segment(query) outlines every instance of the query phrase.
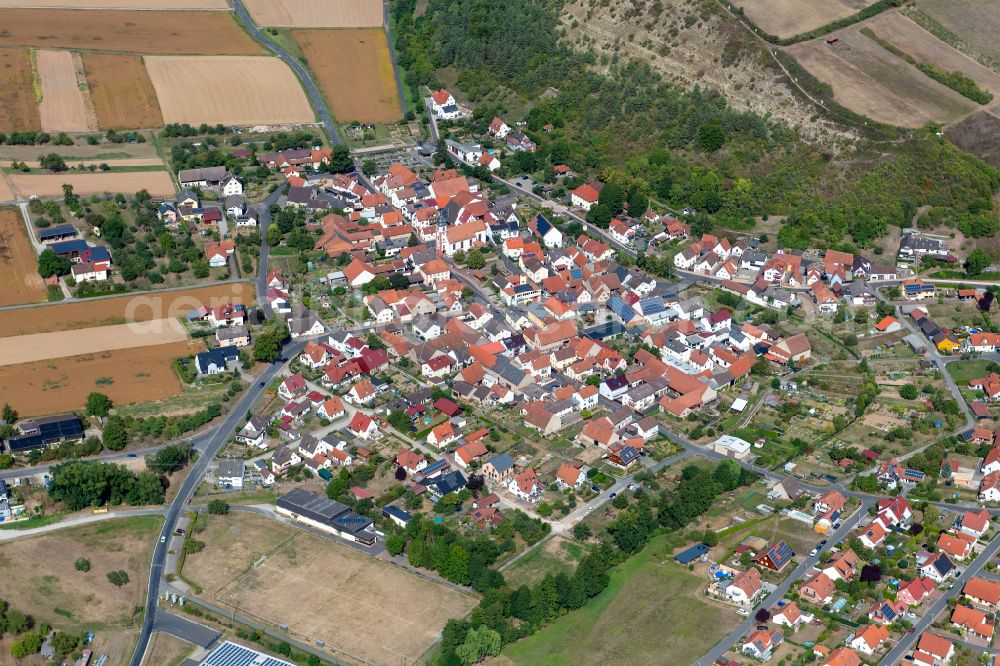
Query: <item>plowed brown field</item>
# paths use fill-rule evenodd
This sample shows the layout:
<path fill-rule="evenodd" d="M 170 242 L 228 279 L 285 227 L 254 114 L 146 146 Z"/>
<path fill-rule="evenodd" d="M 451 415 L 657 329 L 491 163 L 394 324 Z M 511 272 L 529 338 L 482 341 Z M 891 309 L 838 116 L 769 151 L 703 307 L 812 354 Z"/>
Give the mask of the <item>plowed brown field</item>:
<path fill-rule="evenodd" d="M 0 8 L 103 9 L 144 10 L 204 10 L 211 9 L 224 10 L 229 8 L 226 0 L 0 0 Z"/>
<path fill-rule="evenodd" d="M 276 57 L 212 56 L 146 56 L 145 63 L 158 98 L 164 121 L 169 123 L 253 125 L 258 124 L 280 124 L 313 121 L 315 115 L 298 80 L 288 66 Z M 211 85 L 192 85 L 192 81 L 212 81 Z"/>
<path fill-rule="evenodd" d="M 172 196 L 175 192 L 173 181 L 169 173 L 165 171 L 138 171 L 134 172 L 112 172 L 79 174 L 65 173 L 43 174 L 11 174 L 10 178 L 13 185 L 22 198 L 33 196 L 61 196 L 64 183 L 73 185 L 75 193 L 80 195 L 101 194 L 106 192 L 132 194 L 144 189 L 154 196 Z"/>
<path fill-rule="evenodd" d="M 4 132 L 37 130 L 41 128 L 39 112 L 35 100 L 32 81 L 33 77 L 28 50 L 24 49 L 2 49 L 0 53 L 0 111 L 0 131 Z"/>
<path fill-rule="evenodd" d="M 85 53 L 83 57 L 86 76 L 100 129 L 135 129 L 161 127 L 164 122 L 153 86 L 141 57 L 133 55 L 105 54 Z"/>
<path fill-rule="evenodd" d="M 243 31 L 229 12 L 156 11 L 0 9 L 0 46 L 31 46 L 139 53 L 176 54 L 219 54 L 252 55 L 265 53 L 264 49 Z"/>
<path fill-rule="evenodd" d="M 379 27 L 383 25 L 383 5 L 381 0 L 245 0 L 245 4 L 256 24 L 263 26 L 309 28 L 350 28 Z"/>
<path fill-rule="evenodd" d="M 42 129 L 47 132 L 85 132 L 97 128 L 89 110 L 89 106 L 77 80 L 76 66 L 73 53 L 63 50 L 39 49 L 36 53 L 36 61 L 41 85 L 42 99 L 39 107 Z"/>
<path fill-rule="evenodd" d="M 341 122 L 357 121 L 364 122 L 392 122 L 400 119 L 402 114 L 385 34 L 382 29 L 346 29 L 342 30 L 294 30 L 293 35 L 305 56 L 309 67 L 314 73 L 335 117 Z"/>
<path fill-rule="evenodd" d="M 0 210 L 0 286 L 0 306 L 36 303 L 46 300 L 46 292 L 43 282 L 36 269 L 37 259 L 27 235 L 23 219 L 18 211 L 9 208 Z"/>
<path fill-rule="evenodd" d="M 0 366 L 17 364 L 62 357 L 101 353 L 116 350 L 156 346 L 169 343 L 186 341 L 188 337 L 184 326 L 176 319 L 159 319 L 146 322 L 122 324 L 96 327 L 78 330 L 41 333 L 18 336 L 14 344 L 0 345 Z"/>
<path fill-rule="evenodd" d="M 169 344 L 66 357 L 0 367 L 0 393 L 22 417 L 80 409 L 85 405 L 87 394 L 93 391 L 99 391 L 109 396 L 114 402 L 124 404 L 157 400 L 180 394 L 182 386 L 171 365 L 173 359 L 202 351 L 206 348 L 199 342 L 178 342 Z"/>
<path fill-rule="evenodd" d="M 133 322 L 146 322 L 157 319 L 185 316 L 189 312 L 202 306 L 212 307 L 228 303 L 252 304 L 255 299 L 254 286 L 250 283 L 236 282 L 182 290 L 136 295 L 125 295 L 120 297 L 52 305 L 34 308 L 24 308 L 0 311 L 0 337 L 16 336 L 57 331 L 73 330 Z"/>

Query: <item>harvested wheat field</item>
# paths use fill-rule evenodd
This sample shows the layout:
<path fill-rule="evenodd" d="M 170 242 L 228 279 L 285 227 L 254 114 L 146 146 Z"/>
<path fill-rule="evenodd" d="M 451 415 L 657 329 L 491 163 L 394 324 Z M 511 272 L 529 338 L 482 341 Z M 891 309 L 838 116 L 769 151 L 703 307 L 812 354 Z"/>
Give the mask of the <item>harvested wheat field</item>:
<path fill-rule="evenodd" d="M 8 202 L 16 199 L 16 195 L 10 187 L 6 178 L 3 174 L 0 174 L 0 202 Z"/>
<path fill-rule="evenodd" d="M 130 55 L 88 53 L 83 55 L 84 68 L 99 127 L 103 129 L 136 129 L 161 127 L 164 123 L 154 89 L 141 56 Z"/>
<path fill-rule="evenodd" d="M 324 640 L 326 645 L 355 657 L 347 661 L 389 665 L 415 662 L 438 638 L 447 619 L 462 617 L 476 605 L 477 597 L 431 581 L 343 545 L 253 514 L 233 513 L 223 517 L 211 517 L 202 539 L 206 544 L 203 551 L 186 557 L 183 574 L 205 588 L 204 595 L 211 601 L 233 607 L 238 603 L 242 612 L 271 622 L 287 624 L 292 635 L 301 640 Z M 253 565 L 267 555 L 257 567 Z"/>
<path fill-rule="evenodd" d="M 26 308 L 0 311 L 0 336 L 24 336 L 29 334 L 59 331 L 67 331 L 135 322 L 147 322 L 158 319 L 183 317 L 199 307 L 214 307 L 230 303 L 241 303 L 249 306 L 255 302 L 255 288 L 251 282 L 233 282 L 204 287 L 95 299 L 79 302 L 54 304 L 36 308 Z"/>
<path fill-rule="evenodd" d="M 13 365 L 0 366 L 0 393 L 23 416 L 41 415 L 81 409 L 85 404 L 87 394 L 93 391 L 105 392 L 115 403 L 128 404 L 157 400 L 177 395 L 182 391 L 182 386 L 172 366 L 173 359 L 205 351 L 204 343 L 191 341 L 57 358 Z"/>
<path fill-rule="evenodd" d="M 228 9 L 227 0 L 0 0 L 0 8 L 98 9 L 139 10 L 223 10 Z"/>
<path fill-rule="evenodd" d="M 138 348 L 185 341 L 189 338 L 183 326 L 176 318 L 97 327 L 73 331 L 63 331 L 22 335 L 0 347 L 0 366 L 17 364 L 59 357 L 101 353 L 109 350 Z"/>
<path fill-rule="evenodd" d="M 256 24 L 271 27 L 320 28 L 350 28 L 381 27 L 383 23 L 383 4 L 381 0 L 246 0 L 245 4 Z"/>
<path fill-rule="evenodd" d="M 119 11 L 0 9 L 0 46 L 32 46 L 135 53 L 180 54 L 220 54 L 253 55 L 264 53 L 264 48 L 257 43 L 238 25 L 230 12 L 137 11 Z"/>
<path fill-rule="evenodd" d="M 912 56 L 918 61 L 932 64 L 946 71 L 959 71 L 996 96 L 1000 96 L 1000 74 L 990 70 L 938 39 L 905 16 L 896 12 L 887 12 L 868 21 L 867 26 L 879 37 L 891 43 L 902 51 Z"/>
<path fill-rule="evenodd" d="M 278 124 L 314 121 L 315 116 L 297 78 L 285 63 L 275 57 L 200 56 L 178 57 L 146 56 L 145 63 L 158 98 L 164 121 L 168 123 L 220 123 L 236 125 Z M 192 85 L 192 81 L 205 82 L 212 81 L 211 85 Z"/>
<path fill-rule="evenodd" d="M 402 116 L 394 74 L 385 35 L 382 29 L 347 29 L 343 30 L 297 30 L 292 33 L 305 56 L 309 67 L 314 73 L 335 117 L 341 122 L 357 121 L 373 123 L 398 121 Z"/>
<path fill-rule="evenodd" d="M 111 193 L 133 194 L 144 189 L 154 196 L 172 196 L 175 192 L 173 181 L 168 171 L 140 171 L 136 172 L 111 172 L 78 174 L 64 173 L 42 174 L 10 174 L 11 182 L 22 198 L 35 197 L 63 196 L 63 184 L 72 184 L 75 194 L 84 195 Z"/>
<path fill-rule="evenodd" d="M 923 12 L 956 36 L 961 43 L 959 47 L 973 57 L 985 56 L 984 60 L 991 61 L 1000 67 L 1000 42 L 995 38 L 1000 30 L 1000 13 L 995 2 L 988 0 L 917 0 L 915 4 L 918 11 Z"/>
<path fill-rule="evenodd" d="M 69 51 L 44 50 L 36 50 L 36 61 L 40 81 L 42 98 L 39 108 L 42 130 L 48 132 L 84 132 L 96 129 L 96 119 L 77 78 L 77 68 L 74 54 Z"/>
<path fill-rule="evenodd" d="M 25 131 L 41 129 L 39 113 L 34 93 L 32 69 L 28 49 L 1 49 L 0 54 L 0 110 L 0 132 Z"/>
<path fill-rule="evenodd" d="M 839 19 L 852 15 L 872 4 L 876 0 L 737 0 L 736 4 L 741 8 L 749 19 L 766 33 L 782 39 L 789 38 L 824 26 Z"/>
<path fill-rule="evenodd" d="M 11 208 L 0 210 L 0 286 L 0 306 L 36 303 L 46 300 L 46 290 L 42 280 L 37 271 L 37 260 L 20 212 Z"/>
<path fill-rule="evenodd" d="M 879 122 L 906 127 L 918 127 L 928 122 L 946 123 L 957 119 L 972 110 L 974 103 L 935 81 L 856 30 L 850 30 L 839 34 L 840 40 L 833 49 L 820 39 L 789 46 L 787 51 L 815 77 L 831 86 L 836 101 L 846 107 Z"/>

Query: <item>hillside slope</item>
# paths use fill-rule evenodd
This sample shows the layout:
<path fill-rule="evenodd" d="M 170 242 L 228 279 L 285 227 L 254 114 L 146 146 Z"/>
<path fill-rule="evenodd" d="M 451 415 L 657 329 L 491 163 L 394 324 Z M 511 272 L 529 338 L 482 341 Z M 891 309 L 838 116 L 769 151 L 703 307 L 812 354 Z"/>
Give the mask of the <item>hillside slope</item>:
<path fill-rule="evenodd" d="M 721 92 L 734 108 L 772 117 L 800 130 L 805 137 L 830 146 L 851 135 L 847 129 L 826 120 L 814 105 L 793 92 L 791 85 L 760 42 L 714 0 L 570 0 L 563 6 L 562 20 L 570 42 L 581 51 L 594 51 L 599 64 L 605 67 L 619 59 L 635 59 L 647 62 L 668 80 L 686 88 L 698 85 Z"/>

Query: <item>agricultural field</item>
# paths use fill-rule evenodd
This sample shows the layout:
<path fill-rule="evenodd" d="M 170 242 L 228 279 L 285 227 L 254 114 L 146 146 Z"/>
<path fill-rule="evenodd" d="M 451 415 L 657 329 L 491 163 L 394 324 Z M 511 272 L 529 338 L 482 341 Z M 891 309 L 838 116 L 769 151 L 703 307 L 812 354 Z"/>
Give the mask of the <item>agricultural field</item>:
<path fill-rule="evenodd" d="M 895 12 L 886 12 L 865 23 L 877 36 L 890 42 L 902 51 L 912 56 L 918 61 L 934 65 L 945 71 L 959 71 L 974 81 L 982 88 L 991 92 L 996 96 L 1000 96 L 1000 74 L 981 65 L 934 36 L 902 14 Z"/>
<path fill-rule="evenodd" d="M 383 25 L 383 3 L 379 0 L 247 0 L 245 4 L 254 22 L 260 26 L 306 28 L 352 28 L 379 27 Z"/>
<path fill-rule="evenodd" d="M 975 155 L 991 165 L 1000 168 L 1000 118 L 987 111 L 979 111 L 948 127 L 944 131 L 946 138 L 963 150 Z"/>
<path fill-rule="evenodd" d="M 103 129 L 132 129 L 161 127 L 164 122 L 152 83 L 141 56 L 131 55 L 85 53 L 83 59 L 86 77 L 98 124 Z"/>
<path fill-rule="evenodd" d="M 42 130 L 48 132 L 84 132 L 98 128 L 92 106 L 87 98 L 86 91 L 81 89 L 77 74 L 82 68 L 79 55 L 69 51 L 41 49 L 35 52 L 41 88 L 41 100 L 39 108 Z"/>
<path fill-rule="evenodd" d="M 403 117 L 385 35 L 381 29 L 347 29 L 338 31 L 312 30 L 295 30 L 292 35 L 305 55 L 308 65 L 315 75 L 335 117 L 341 122 L 386 123 L 396 121 Z M 352 63 L 346 68 L 342 63 Z"/>
<path fill-rule="evenodd" d="M 204 351 L 204 344 L 199 342 L 176 342 L 148 347 L 116 350 L 12 365 L 0 366 L 0 392 L 22 416 L 34 416 L 83 409 L 88 392 L 99 391 L 109 396 L 114 402 L 124 404 L 157 400 L 180 394 L 183 388 L 172 365 L 174 359 Z"/>
<path fill-rule="evenodd" d="M 234 125 L 279 124 L 314 121 L 315 116 L 297 78 L 285 63 L 275 57 L 203 57 L 199 56 L 181 57 L 147 56 L 145 63 L 159 102 L 163 118 L 168 123 L 221 123 Z M 191 80 L 214 81 L 211 86 L 191 86 Z"/>
<path fill-rule="evenodd" d="M 35 333 L 76 330 L 91 327 L 182 317 L 201 306 L 212 307 L 232 302 L 251 305 L 255 298 L 254 286 L 250 283 L 238 282 L 135 296 L 124 295 L 119 297 L 73 303 L 50 305 L 46 307 L 0 311 L 0 332 L 5 336 L 22 336 Z"/>
<path fill-rule="evenodd" d="M 642 551 L 611 570 L 609 587 L 580 609 L 560 618 L 531 636 L 506 647 L 496 664 L 591 664 L 624 663 L 640 665 L 664 664 L 664 646 L 669 646 L 669 663 L 684 664 L 692 663 L 737 624 L 739 617 L 734 609 L 708 601 L 703 594 L 707 579 L 676 564 L 664 550 L 664 537 L 655 537 Z"/>
<path fill-rule="evenodd" d="M 93 631 L 96 637 L 91 647 L 96 654 L 108 653 L 108 663 L 127 663 L 143 618 L 134 609 L 142 606 L 155 539 L 162 519 L 153 515 L 109 520 L 96 524 L 62 530 L 39 536 L 19 538 L 0 545 L 0 575 L 4 580 L 3 597 L 10 606 L 33 616 L 36 621 L 50 624 L 53 628 L 70 633 Z M 115 570 L 125 570 L 130 581 L 120 588 L 107 581 L 106 573 Z M 91 567 L 87 573 L 77 571 L 73 565 L 82 553 L 89 559 Z"/>
<path fill-rule="evenodd" d="M 62 196 L 64 183 L 72 185 L 76 194 L 81 195 L 101 194 L 111 192 L 133 194 L 144 189 L 154 196 L 171 196 L 175 193 L 174 180 L 168 171 L 149 171 L 88 173 L 49 173 L 32 174 L 16 173 L 9 176 L 14 188 L 23 199 L 33 196 L 43 197 Z"/>
<path fill-rule="evenodd" d="M 15 209 L 8 208 L 0 210 L 0 284 L 4 285 L 0 293 L 0 306 L 15 305 L 41 302 L 46 300 L 46 290 L 42 280 L 37 272 L 37 262 L 35 252 L 29 239 L 21 214 Z"/>
<path fill-rule="evenodd" d="M 16 344 L 0 346 L 0 366 L 17 364 L 66 356 L 78 356 L 88 354 L 98 354 L 119 349 L 131 349 L 186 341 L 188 337 L 183 325 L 176 319 L 159 319 L 145 322 L 96 327 L 73 331 L 63 331 L 16 336 Z"/>
<path fill-rule="evenodd" d="M 973 109 L 976 104 L 927 76 L 858 31 L 856 27 L 839 34 L 840 40 L 835 46 L 827 45 L 821 38 L 791 46 L 787 50 L 804 67 L 818 79 L 831 86 L 836 101 L 849 109 L 880 122 L 907 127 L 918 127 L 928 122 L 944 123 L 956 120 Z"/>
<path fill-rule="evenodd" d="M 324 640 L 328 646 L 370 663 L 391 664 L 417 660 L 437 639 L 447 619 L 465 616 L 477 602 L 476 597 L 422 578 L 366 554 L 260 516 L 239 513 L 211 518 L 199 539 L 205 542 L 205 549 L 186 558 L 183 575 L 205 588 L 204 595 L 215 603 L 238 606 L 241 613 L 273 623 L 285 623 L 294 637 Z"/>
<path fill-rule="evenodd" d="M 158 158 L 155 144 L 147 138 L 146 142 L 124 143 L 116 144 L 100 143 L 96 145 L 91 145 L 85 142 L 79 142 L 71 146 L 51 146 L 50 150 L 57 153 L 67 161 L 81 160 L 106 161 L 110 159 L 121 159 Z M 12 160 L 25 161 L 37 160 L 39 156 L 39 150 L 38 146 L 22 145 L 12 145 L 2 144 L 0 148 L 0 162 L 8 162 Z M 0 54 L 4 53 L 7 49 L 0 49 Z"/>
<path fill-rule="evenodd" d="M 0 116 L 0 132 L 39 130 L 41 125 L 33 84 L 33 75 L 28 49 L 1 49 L 0 54 L 0 108 L 4 109 Z"/>
<path fill-rule="evenodd" d="M 751 21 L 764 31 L 779 38 L 789 38 L 821 27 L 839 19 L 852 15 L 872 4 L 876 0 L 738 0 L 737 4 Z"/>
<path fill-rule="evenodd" d="M 132 169 L 144 167 L 159 167 L 166 169 L 166 163 L 160 157 L 140 157 L 136 158 L 98 159 L 85 159 L 63 158 L 69 169 L 77 168 L 82 169 L 93 166 L 105 165 L 114 169 Z M 41 168 L 39 160 L 20 160 L 31 169 Z"/>
<path fill-rule="evenodd" d="M 6 178 L 0 172 L 0 202 L 14 201 L 16 198 L 15 194 L 8 183 Z"/>
<path fill-rule="evenodd" d="M 0 0 L 0 8 L 39 8 L 62 9 L 89 9 L 150 10 L 225 10 L 229 8 L 226 0 Z"/>
<path fill-rule="evenodd" d="M 91 11 L 24 9 L 0 9 L 0 46 L 37 46 L 132 53 L 230 55 L 258 55 L 264 53 L 263 47 L 251 39 L 229 12 L 133 11 Z"/>
<path fill-rule="evenodd" d="M 1000 46 L 994 36 L 1000 31 L 1000 14 L 993 3 L 980 0 L 917 0 L 915 4 L 917 11 L 931 18 L 934 22 L 952 35 L 958 48 L 978 60 L 1000 65 Z M 954 40 L 947 40 L 950 44 Z"/>

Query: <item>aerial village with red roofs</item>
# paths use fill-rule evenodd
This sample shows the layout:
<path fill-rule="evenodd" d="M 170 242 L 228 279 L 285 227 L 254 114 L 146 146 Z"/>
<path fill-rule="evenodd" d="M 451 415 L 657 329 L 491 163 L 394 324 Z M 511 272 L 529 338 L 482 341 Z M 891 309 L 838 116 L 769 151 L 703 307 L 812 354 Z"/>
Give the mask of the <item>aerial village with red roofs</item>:
<path fill-rule="evenodd" d="M 927 276 L 926 258 L 938 265 L 954 261 L 946 240 L 908 228 L 887 257 L 823 248 L 793 249 L 766 233 L 722 233 L 701 228 L 696 210 L 672 211 L 647 197 L 626 197 L 621 182 L 585 180 L 561 164 L 543 184 L 503 167 L 537 150 L 521 124 L 473 119 L 447 90 L 436 90 L 426 99 L 437 142 L 358 158 L 334 169 L 335 150 L 315 147 L 245 155 L 280 181 L 263 202 L 246 206 L 239 181 L 223 167 L 180 171 L 181 194 L 158 207 L 164 225 L 204 224 L 206 209 L 230 220 L 236 235 L 204 244 L 205 259 L 213 270 L 234 265 L 249 233 L 262 244 L 255 297 L 196 308 L 185 319 L 210 347 L 179 363 L 195 384 L 245 379 L 249 393 L 196 492 L 203 500 L 242 503 L 364 555 L 470 595 L 516 589 L 513 614 L 527 622 L 539 602 L 528 586 L 549 585 L 568 605 L 602 593 L 621 562 L 644 561 L 629 588 L 644 611 L 683 619 L 663 632 L 684 649 L 675 663 L 718 664 L 972 664 L 991 654 L 1000 599 L 997 527 L 1000 496 L 1000 334 L 991 289 Z M 0 518 L 27 517 L 7 487 L 32 473 L 31 451 L 76 438 L 62 434 L 46 444 L 24 429 L 10 444 L 14 469 L 0 475 Z M 599 568 L 596 586 L 577 589 L 567 573 Z M 227 209 L 200 206 L 209 188 L 217 190 Z"/>

